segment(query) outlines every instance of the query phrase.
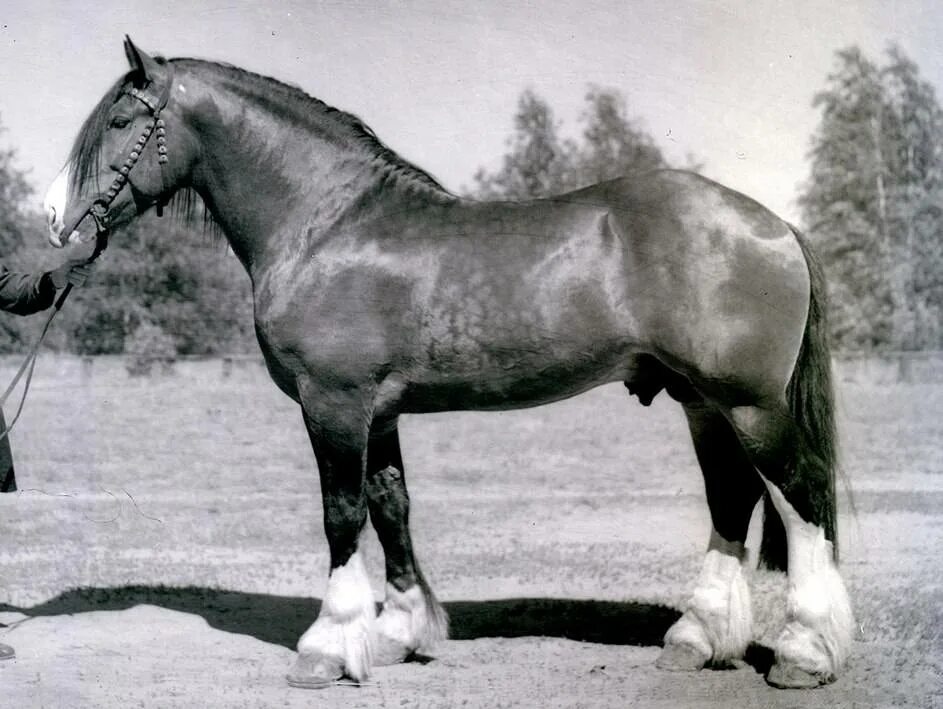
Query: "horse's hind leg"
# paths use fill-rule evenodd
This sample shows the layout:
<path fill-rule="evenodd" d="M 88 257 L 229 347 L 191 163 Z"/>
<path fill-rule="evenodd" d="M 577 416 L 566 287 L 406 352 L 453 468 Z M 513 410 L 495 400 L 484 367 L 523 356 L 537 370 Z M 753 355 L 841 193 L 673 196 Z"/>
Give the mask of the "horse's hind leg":
<path fill-rule="evenodd" d="M 766 679 L 772 684 L 781 687 L 814 687 L 834 680 L 847 658 L 852 641 L 853 616 L 849 599 L 835 562 L 832 542 L 826 539 L 825 531 L 831 514 L 825 507 L 834 495 L 827 463 L 814 453 L 814 445 L 804 439 L 795 421 L 785 409 L 748 406 L 732 408 L 730 417 L 751 459 L 762 474 L 765 485 L 784 524 L 787 538 L 789 587 L 787 606 L 787 623 L 776 643 L 776 663 Z"/>
<path fill-rule="evenodd" d="M 696 454 L 704 476 L 705 489 L 712 520 L 712 529 L 705 559 L 694 591 L 681 618 L 666 633 L 664 649 L 656 664 L 659 668 L 674 670 L 698 670 L 708 664 L 722 666 L 742 657 L 752 636 L 752 615 L 749 589 L 743 568 L 746 555 L 744 546 L 751 514 L 763 491 L 762 481 L 751 463 L 730 424 L 721 413 L 702 401 L 690 401 L 684 406 L 694 443 Z"/>
<path fill-rule="evenodd" d="M 370 517 L 384 551 L 386 568 L 386 597 L 377 624 L 377 651 L 375 657 L 376 664 L 390 664 L 402 661 L 418 649 L 430 647 L 437 641 L 445 638 L 447 631 L 446 615 L 425 580 L 415 559 L 409 528 L 409 499 L 395 420 L 371 432 L 368 450 L 366 486 Z"/>
<path fill-rule="evenodd" d="M 375 641 L 375 623 L 376 609 L 371 587 L 358 548 L 360 535 L 367 518 L 367 500 L 365 490 L 366 448 L 368 432 L 362 422 L 360 402 L 351 402 L 345 409 L 349 422 L 336 417 L 315 418 L 305 409 L 305 421 L 319 468 L 324 512 L 324 526 L 330 553 L 330 575 L 318 618 L 298 641 L 298 658 L 288 677 L 290 685 L 307 688 L 321 688 L 346 675 L 356 680 L 364 680 L 370 672 Z M 322 398 L 337 406 L 337 399 Z"/>

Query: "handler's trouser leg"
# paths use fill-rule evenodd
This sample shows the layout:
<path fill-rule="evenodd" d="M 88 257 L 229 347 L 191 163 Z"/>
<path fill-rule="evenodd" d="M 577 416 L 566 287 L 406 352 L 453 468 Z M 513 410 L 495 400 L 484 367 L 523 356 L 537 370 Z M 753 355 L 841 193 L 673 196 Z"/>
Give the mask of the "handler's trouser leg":
<path fill-rule="evenodd" d="M 12 456 L 12 452 L 8 437 L 4 437 L 0 442 L 0 492 L 12 492 L 16 491 L 16 487 Z M 15 652 L 13 648 L 3 643 L 0 643 L 0 661 L 11 659 L 15 658 Z M 3 415 L 2 410 L 0 410 L 0 433 L 6 429 L 6 425 Z"/>
<path fill-rule="evenodd" d="M 9 436 L 5 436 L 0 441 L 0 493 L 13 492 L 17 490 L 14 471 L 12 451 L 9 440 Z M 3 416 L 2 410 L 0 410 L 0 433 L 6 430 L 6 423 Z"/>

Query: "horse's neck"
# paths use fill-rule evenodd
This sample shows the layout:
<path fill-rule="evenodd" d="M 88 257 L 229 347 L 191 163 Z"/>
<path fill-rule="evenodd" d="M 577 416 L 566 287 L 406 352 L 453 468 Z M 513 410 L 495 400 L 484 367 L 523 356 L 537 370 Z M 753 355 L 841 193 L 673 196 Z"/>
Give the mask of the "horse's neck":
<path fill-rule="evenodd" d="M 198 130 L 203 157 L 193 181 L 227 237 L 234 251 L 252 275 L 254 267 L 275 261 L 288 249 L 295 251 L 306 248 L 310 240 L 333 223 L 363 195 L 374 189 L 373 183 L 380 178 L 369 169 L 370 157 L 338 139 L 336 126 L 325 125 L 321 131 L 296 123 L 268 109 L 237 96 L 217 93 L 217 103 L 200 118 L 207 123 Z"/>

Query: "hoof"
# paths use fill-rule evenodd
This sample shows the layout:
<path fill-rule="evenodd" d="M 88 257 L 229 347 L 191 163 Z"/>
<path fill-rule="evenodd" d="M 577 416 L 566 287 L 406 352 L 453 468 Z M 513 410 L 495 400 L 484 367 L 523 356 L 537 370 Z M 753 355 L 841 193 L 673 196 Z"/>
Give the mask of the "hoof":
<path fill-rule="evenodd" d="M 711 659 L 692 645 L 685 643 L 667 643 L 655 663 L 657 668 L 669 671 L 684 671 L 691 672 L 701 670 Z"/>
<path fill-rule="evenodd" d="M 10 646 L 2 643 L 0 643 L 0 661 L 6 660 L 10 660 L 15 658 L 15 653 L 14 649 Z"/>
<path fill-rule="evenodd" d="M 343 677 L 343 660 L 338 657 L 299 654 L 294 665 L 286 678 L 290 686 L 307 689 L 321 689 L 332 685 Z"/>
<path fill-rule="evenodd" d="M 834 678 L 826 677 L 808 672 L 791 663 L 776 662 L 770 670 L 766 678 L 767 683 L 777 688 L 786 689 L 812 689 L 831 682 Z"/>
<path fill-rule="evenodd" d="M 385 666 L 398 664 L 403 662 L 414 653 L 414 651 L 395 639 L 386 636 L 382 634 L 378 634 L 376 640 L 376 646 L 374 652 L 374 664 L 378 666 Z"/>

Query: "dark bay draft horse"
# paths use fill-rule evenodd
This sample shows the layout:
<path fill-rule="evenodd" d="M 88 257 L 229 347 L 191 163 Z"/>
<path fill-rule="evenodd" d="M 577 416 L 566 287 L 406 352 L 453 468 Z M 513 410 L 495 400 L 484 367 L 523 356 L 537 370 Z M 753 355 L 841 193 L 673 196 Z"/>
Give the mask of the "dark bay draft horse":
<path fill-rule="evenodd" d="M 699 580 L 682 616 L 667 632 L 660 667 L 690 671 L 742 657 L 752 636 L 752 616 L 744 547 L 751 511 L 765 494 L 775 510 L 790 578 L 787 619 L 767 681 L 778 686 L 813 686 L 832 681 L 842 669 L 851 645 L 852 610 L 835 562 L 834 439 L 829 358 L 824 332 L 821 275 L 798 232 L 751 199 L 692 173 L 663 171 L 610 181 L 551 199 L 485 203 L 457 197 L 383 145 L 361 121 L 280 82 L 215 62 L 153 58 L 125 40 L 130 69 L 95 106 L 46 202 L 53 245 L 62 246 L 100 228 L 113 229 L 179 194 L 197 193 L 252 279 L 257 335 L 272 379 L 301 409 L 320 474 L 331 569 L 320 614 L 298 642 L 298 658 L 287 679 L 296 686 L 319 687 L 346 676 L 363 681 L 373 664 L 399 661 L 445 634 L 445 616 L 417 566 L 408 526 L 409 505 L 397 428 L 400 413 L 523 408 L 569 397 L 608 382 L 623 382 L 646 403 L 662 389 L 683 405 L 703 475 L 713 526 Z M 386 558 L 386 597 L 378 616 L 357 542 L 369 517 Z"/>

